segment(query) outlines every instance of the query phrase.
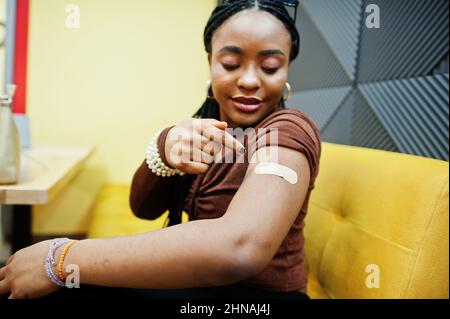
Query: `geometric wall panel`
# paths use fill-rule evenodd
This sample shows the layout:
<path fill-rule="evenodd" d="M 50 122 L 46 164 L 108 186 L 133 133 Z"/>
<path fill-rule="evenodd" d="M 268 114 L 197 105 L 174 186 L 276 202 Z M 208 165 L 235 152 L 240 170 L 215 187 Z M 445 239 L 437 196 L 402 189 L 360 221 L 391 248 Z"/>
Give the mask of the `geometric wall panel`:
<path fill-rule="evenodd" d="M 448 109 L 449 79 L 448 75 L 438 75 L 394 81 L 387 81 L 361 85 L 359 89 L 383 125 L 390 134 L 401 152 L 448 160 L 449 129 L 448 116 Z"/>
<path fill-rule="evenodd" d="M 369 105 L 360 92 L 356 92 L 356 96 L 355 107 L 353 120 L 352 135 L 351 145 L 376 149 L 398 152 L 399 150 L 394 141 Z"/>
<path fill-rule="evenodd" d="M 448 28 L 449 0 L 299 0 L 297 27 L 301 37 L 300 55 L 289 67 L 289 81 L 293 90 L 290 101 L 286 103 L 286 107 L 300 110 L 312 118 L 319 129 L 323 141 L 393 151 L 449 161 L 449 33 Z M 369 13 L 365 10 L 369 4 L 376 4 L 380 10 L 380 29 L 369 29 L 366 24 Z"/>
<path fill-rule="evenodd" d="M 348 76 L 353 80 L 355 76 L 358 44 L 359 40 L 359 29 L 361 17 L 362 4 L 362 0 L 317 1 L 315 0 L 302 0 L 302 8 L 307 12 L 325 40 L 344 68 Z"/>
<path fill-rule="evenodd" d="M 343 65 L 339 60 L 322 34 L 306 12 L 300 8 L 298 12 L 297 25 L 301 38 L 301 45 L 299 57 L 291 64 L 289 72 L 289 80 L 294 91 L 303 91 L 333 87 L 351 86 L 353 82 L 352 78 L 346 72 Z"/>
<path fill-rule="evenodd" d="M 294 84 L 294 93 L 290 105 L 303 111 L 315 120 L 321 131 L 321 136 L 324 141 L 388 150 L 445 160 L 449 161 L 449 97 L 448 0 L 301 0 L 299 9 L 298 28 L 302 38 L 302 44 L 299 59 L 291 64 L 289 80 Z M 366 6 L 374 3 L 380 7 L 380 29 L 369 29 L 366 25 Z"/>
<path fill-rule="evenodd" d="M 343 144 L 347 145 L 351 143 L 352 135 L 352 121 L 355 105 L 355 91 L 350 91 L 333 116 L 326 124 L 324 128 L 321 132 L 321 139 L 326 142 L 334 143 L 339 144 Z"/>
<path fill-rule="evenodd" d="M 337 88 L 314 90 L 294 93 L 286 104 L 287 107 L 300 110 L 312 118 L 319 130 L 322 130 L 329 121 L 350 91 L 351 91 L 352 87 L 339 87 Z"/>
<path fill-rule="evenodd" d="M 360 60 L 358 79 L 359 83 L 414 77 L 431 74 L 436 65 L 448 54 L 448 20 L 449 0 L 365 0 L 365 4 L 374 3 L 380 7 L 381 29 L 374 29 L 362 28 Z"/>

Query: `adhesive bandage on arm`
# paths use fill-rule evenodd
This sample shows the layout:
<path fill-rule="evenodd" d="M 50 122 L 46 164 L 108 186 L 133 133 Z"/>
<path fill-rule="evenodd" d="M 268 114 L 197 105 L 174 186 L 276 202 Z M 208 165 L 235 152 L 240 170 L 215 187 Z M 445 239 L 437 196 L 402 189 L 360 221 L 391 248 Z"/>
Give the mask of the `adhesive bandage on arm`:
<path fill-rule="evenodd" d="M 298 181 L 298 176 L 296 172 L 286 166 L 275 163 L 269 162 L 262 162 L 258 164 L 257 165 L 255 169 L 255 173 L 259 175 L 275 175 L 281 177 L 290 183 L 290 184 L 295 185 Z"/>

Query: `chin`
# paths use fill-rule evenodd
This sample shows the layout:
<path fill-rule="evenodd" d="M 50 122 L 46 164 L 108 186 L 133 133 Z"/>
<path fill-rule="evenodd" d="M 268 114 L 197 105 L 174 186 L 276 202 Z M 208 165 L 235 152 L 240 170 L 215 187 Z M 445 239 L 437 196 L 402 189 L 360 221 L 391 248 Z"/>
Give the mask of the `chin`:
<path fill-rule="evenodd" d="M 233 112 L 232 116 L 230 117 L 237 127 L 247 127 L 251 126 L 255 123 L 256 123 L 262 118 L 264 113 L 260 111 L 259 111 L 252 114 L 245 114 L 237 112 Z"/>
<path fill-rule="evenodd" d="M 230 100 L 222 104 L 227 106 L 223 109 L 226 116 L 229 120 L 229 127 L 248 127 L 252 126 L 266 116 L 266 114 L 274 107 L 267 107 L 267 103 L 263 101 L 263 106 L 259 109 L 253 112 L 246 112 L 238 110 Z"/>

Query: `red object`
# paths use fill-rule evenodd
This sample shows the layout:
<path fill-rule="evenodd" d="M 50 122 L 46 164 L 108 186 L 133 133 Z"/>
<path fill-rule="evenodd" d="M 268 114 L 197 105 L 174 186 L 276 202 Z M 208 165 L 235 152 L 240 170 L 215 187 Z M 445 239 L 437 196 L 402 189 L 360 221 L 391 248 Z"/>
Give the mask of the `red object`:
<path fill-rule="evenodd" d="M 30 0 L 17 0 L 16 19 L 16 34 L 15 49 L 14 72 L 14 82 L 17 86 L 16 94 L 15 94 L 13 110 L 16 114 L 26 114 L 26 96 L 27 64 L 28 42 L 28 34 L 29 8 Z"/>

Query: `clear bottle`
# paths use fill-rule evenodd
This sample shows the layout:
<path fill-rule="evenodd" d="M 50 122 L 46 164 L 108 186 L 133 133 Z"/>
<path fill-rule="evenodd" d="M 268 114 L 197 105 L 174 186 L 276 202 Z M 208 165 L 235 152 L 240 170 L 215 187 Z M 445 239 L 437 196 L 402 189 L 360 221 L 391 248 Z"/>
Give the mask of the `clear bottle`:
<path fill-rule="evenodd" d="M 20 174 L 20 156 L 21 146 L 19 133 L 14 118 L 12 110 L 12 103 L 16 88 L 16 85 L 8 85 L 7 92 L 6 94 L 0 94 L 0 184 L 15 184 L 18 182 Z"/>

